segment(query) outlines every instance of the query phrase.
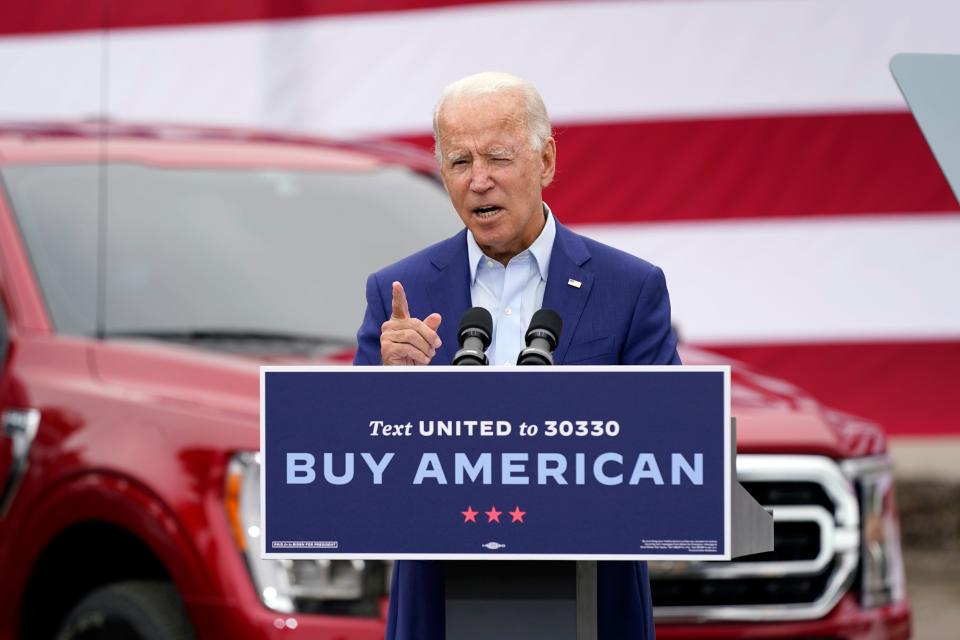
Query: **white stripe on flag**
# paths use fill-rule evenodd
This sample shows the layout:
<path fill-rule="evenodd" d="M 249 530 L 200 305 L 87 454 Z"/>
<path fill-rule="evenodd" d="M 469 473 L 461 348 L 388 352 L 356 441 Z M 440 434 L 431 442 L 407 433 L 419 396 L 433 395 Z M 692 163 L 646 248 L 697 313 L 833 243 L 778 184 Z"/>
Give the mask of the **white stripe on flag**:
<path fill-rule="evenodd" d="M 933 216 L 915 215 L 899 217 L 837 217 L 812 219 L 576 226 L 579 232 L 661 265 L 667 276 L 675 322 L 684 338 L 694 343 L 741 344 L 960 338 L 960 250 L 960 215 Z"/>
<path fill-rule="evenodd" d="M 894 0 L 711 0 L 707 1 L 523 3 L 365 14 L 270 22 L 120 30 L 109 34 L 110 115 L 122 119 L 201 122 L 286 128 L 341 136 L 428 131 L 429 115 L 441 86 L 462 75 L 489 68 L 510 70 L 532 80 L 541 89 L 557 123 L 703 115 L 903 109 L 903 102 L 886 67 L 891 56 L 903 50 L 956 51 L 960 3 L 949 0 L 910 3 Z M 0 118 L 57 118 L 88 116 L 99 108 L 99 33 L 0 38 Z"/>

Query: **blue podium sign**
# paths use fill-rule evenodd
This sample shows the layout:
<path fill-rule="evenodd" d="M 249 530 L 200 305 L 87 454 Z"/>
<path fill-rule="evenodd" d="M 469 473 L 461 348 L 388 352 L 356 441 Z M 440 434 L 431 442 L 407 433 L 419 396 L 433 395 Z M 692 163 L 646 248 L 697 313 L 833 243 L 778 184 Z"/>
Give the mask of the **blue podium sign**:
<path fill-rule="evenodd" d="M 731 486 L 730 371 L 723 366 L 486 368 L 482 367 L 261 367 L 262 538 L 265 558 L 489 559 L 646 559 L 719 560 L 730 559 Z"/>

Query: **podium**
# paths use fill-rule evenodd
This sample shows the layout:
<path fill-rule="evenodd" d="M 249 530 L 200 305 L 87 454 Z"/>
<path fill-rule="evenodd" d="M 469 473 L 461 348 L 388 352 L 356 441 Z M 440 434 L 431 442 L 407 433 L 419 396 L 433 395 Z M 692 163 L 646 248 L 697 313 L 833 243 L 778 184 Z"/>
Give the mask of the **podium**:
<path fill-rule="evenodd" d="M 735 480 L 735 425 L 730 414 L 730 367 L 651 366 L 518 368 L 261 367 L 262 553 L 269 558 L 427 559 L 444 561 L 447 638 L 594 639 L 597 632 L 597 562 L 644 560 L 721 561 L 773 549 L 773 519 Z"/>
<path fill-rule="evenodd" d="M 446 561 L 446 638 L 461 640 L 480 640 L 502 636 L 503 628 L 511 628 L 511 637 L 533 640 L 597 640 L 597 561 L 519 561 L 520 568 L 504 567 L 502 563 L 486 563 L 471 561 Z M 735 418 L 731 423 L 731 487 L 732 546 L 731 559 L 773 550 L 773 518 L 737 481 L 735 475 Z"/>

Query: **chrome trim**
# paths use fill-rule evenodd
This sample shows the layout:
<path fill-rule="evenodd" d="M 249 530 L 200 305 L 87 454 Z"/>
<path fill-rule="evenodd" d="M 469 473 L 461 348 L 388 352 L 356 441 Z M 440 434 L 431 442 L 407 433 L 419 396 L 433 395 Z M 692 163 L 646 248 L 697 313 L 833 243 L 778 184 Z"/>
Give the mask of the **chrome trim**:
<path fill-rule="evenodd" d="M 650 564 L 650 575 L 656 577 L 667 577 L 677 579 L 730 579 L 748 577 L 779 577 L 800 574 L 816 574 L 823 570 L 833 559 L 836 550 L 847 550 L 851 541 L 845 531 L 835 527 L 833 517 L 826 509 L 817 505 L 810 506 L 777 506 L 773 512 L 774 522 L 817 522 L 820 533 L 820 549 L 816 558 L 810 560 L 792 561 L 742 562 L 735 561 L 727 563 L 709 562 L 658 562 Z M 856 536 L 852 540 L 856 545 Z"/>
<path fill-rule="evenodd" d="M 28 468 L 30 451 L 38 431 L 40 420 L 40 413 L 37 409 L 27 408 L 11 409 L 4 410 L 0 424 L 2 424 L 2 435 L 11 439 L 11 462 L 3 488 L 0 494 L 0 519 L 6 515 L 19 488 L 21 482 Z"/>
<path fill-rule="evenodd" d="M 292 571 L 293 563 L 298 562 L 311 565 L 318 573 L 317 579 L 323 586 L 304 587 L 291 581 L 290 588 L 290 595 L 295 598 L 304 598 L 328 600 L 356 600 L 363 597 L 363 574 L 366 564 L 364 560 L 337 560 L 321 559 L 319 560 L 283 560 L 279 562 L 288 569 Z M 342 580 L 338 582 L 335 580 L 334 563 L 341 565 L 350 564 L 352 570 L 356 576 L 356 580 Z"/>
<path fill-rule="evenodd" d="M 739 455 L 737 461 L 737 474 L 740 482 L 808 481 L 820 484 L 834 503 L 836 509 L 835 518 L 839 526 L 859 526 L 860 512 L 856 491 L 852 481 L 842 471 L 836 462 L 828 458 L 820 456 L 790 455 Z M 767 505 L 773 507 L 777 505 Z"/>
<path fill-rule="evenodd" d="M 737 474 L 740 482 L 811 482 L 822 486 L 834 506 L 834 514 L 819 505 L 763 505 L 772 509 L 775 521 L 816 521 L 820 527 L 821 549 L 816 559 L 800 561 L 707 563 L 690 563 L 671 572 L 672 567 L 661 568 L 651 562 L 651 576 L 658 577 L 704 579 L 730 579 L 814 575 L 834 564 L 834 569 L 821 596 L 813 602 L 767 605 L 749 605 L 654 607 L 656 619 L 676 621 L 780 621 L 816 619 L 825 616 L 839 601 L 854 581 L 860 553 L 860 511 L 856 492 L 846 464 L 843 468 L 831 459 L 819 456 L 793 455 L 739 455 L 737 459 Z"/>
<path fill-rule="evenodd" d="M 840 565 L 829 581 L 823 595 L 818 600 L 808 603 L 764 605 L 746 605 L 703 607 L 654 607 L 654 615 L 656 620 L 687 621 L 748 621 L 760 622 L 809 620 L 824 617 L 837 603 L 853 582 L 858 561 L 858 554 L 848 552 L 840 555 Z"/>
<path fill-rule="evenodd" d="M 893 458 L 888 454 L 883 455 L 845 460 L 840 465 L 842 470 L 852 481 L 862 477 L 883 474 L 891 474 L 894 470 L 894 465 Z"/>

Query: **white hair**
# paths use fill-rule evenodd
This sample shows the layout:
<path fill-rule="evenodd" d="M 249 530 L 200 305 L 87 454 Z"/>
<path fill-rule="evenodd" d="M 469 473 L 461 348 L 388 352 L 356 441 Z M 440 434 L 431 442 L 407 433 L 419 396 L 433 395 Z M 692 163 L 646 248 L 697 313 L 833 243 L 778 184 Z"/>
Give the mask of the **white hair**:
<path fill-rule="evenodd" d="M 435 151 L 438 161 L 442 163 L 440 144 L 439 117 L 441 110 L 448 99 L 509 92 L 517 92 L 523 97 L 526 109 L 526 124 L 530 147 L 537 153 L 541 151 L 552 133 L 548 114 L 542 98 L 532 83 L 509 73 L 488 71 L 470 75 L 453 82 L 445 87 L 434 110 L 433 121 Z"/>

